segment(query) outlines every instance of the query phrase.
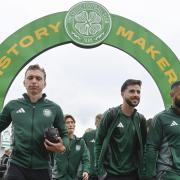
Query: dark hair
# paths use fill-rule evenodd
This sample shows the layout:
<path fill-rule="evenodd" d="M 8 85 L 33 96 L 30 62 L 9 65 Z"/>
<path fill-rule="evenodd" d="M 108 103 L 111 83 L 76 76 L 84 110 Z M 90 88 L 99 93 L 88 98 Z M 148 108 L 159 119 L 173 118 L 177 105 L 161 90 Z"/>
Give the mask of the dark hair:
<path fill-rule="evenodd" d="M 141 86 L 142 84 L 141 80 L 129 79 L 127 79 L 123 84 L 121 87 L 121 92 L 124 92 L 126 88 L 130 85 L 137 85 Z"/>
<path fill-rule="evenodd" d="M 76 122 L 73 116 L 69 114 L 67 114 L 64 116 L 64 120 L 66 123 L 66 119 L 71 118 L 75 124 Z"/>
<path fill-rule="evenodd" d="M 171 90 L 179 86 L 180 86 L 180 81 L 178 81 L 174 82 L 171 86 Z"/>
<path fill-rule="evenodd" d="M 25 73 L 25 77 L 27 73 L 29 70 L 38 70 L 42 72 L 43 72 L 44 76 L 44 80 L 46 80 L 46 73 L 43 67 L 42 69 L 38 64 L 33 64 L 35 65 L 30 65 L 27 69 Z"/>

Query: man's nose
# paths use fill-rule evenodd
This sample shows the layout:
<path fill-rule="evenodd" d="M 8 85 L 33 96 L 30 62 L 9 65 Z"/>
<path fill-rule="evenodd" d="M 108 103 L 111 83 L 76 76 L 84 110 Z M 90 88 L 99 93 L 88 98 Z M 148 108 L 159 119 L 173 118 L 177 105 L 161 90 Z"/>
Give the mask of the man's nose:
<path fill-rule="evenodd" d="M 134 94 L 136 97 L 140 97 L 140 93 L 139 92 L 135 92 Z"/>
<path fill-rule="evenodd" d="M 35 76 L 33 79 L 32 77 L 32 82 L 37 82 L 37 80 Z"/>

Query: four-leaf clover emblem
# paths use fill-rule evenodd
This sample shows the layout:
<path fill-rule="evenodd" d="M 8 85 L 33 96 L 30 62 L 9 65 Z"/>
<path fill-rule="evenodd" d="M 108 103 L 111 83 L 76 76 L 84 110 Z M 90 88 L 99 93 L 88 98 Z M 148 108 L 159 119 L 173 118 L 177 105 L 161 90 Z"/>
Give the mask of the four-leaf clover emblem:
<path fill-rule="evenodd" d="M 102 19 L 101 18 L 97 13 L 92 11 L 88 13 L 87 11 L 83 11 L 79 13 L 80 14 L 75 15 L 75 27 L 79 32 L 80 33 L 84 35 L 95 35 L 97 32 L 101 31 L 102 28 L 101 23 Z"/>

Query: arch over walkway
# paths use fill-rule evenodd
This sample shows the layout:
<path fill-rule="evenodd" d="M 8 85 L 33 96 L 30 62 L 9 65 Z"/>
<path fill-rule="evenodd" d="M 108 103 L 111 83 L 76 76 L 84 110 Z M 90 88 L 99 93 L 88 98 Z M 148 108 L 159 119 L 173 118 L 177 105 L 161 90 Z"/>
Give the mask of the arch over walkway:
<path fill-rule="evenodd" d="M 116 15 L 110 14 L 112 22 L 112 27 L 106 39 L 101 44 L 106 44 L 119 49 L 127 53 L 133 57 L 147 70 L 154 80 L 159 88 L 165 106 L 169 106 L 171 103 L 170 97 L 168 96 L 170 88 L 170 84 L 175 81 L 180 79 L 180 62 L 176 56 L 166 44 L 160 39 L 152 33 L 145 28 L 138 24 L 130 20 L 120 16 Z M 14 79 L 24 66 L 38 55 L 51 48 L 62 45 L 68 43 L 73 43 L 65 30 L 64 21 L 67 12 L 60 12 L 53 14 L 49 15 L 36 20 L 26 25 L 7 38 L 0 46 L 0 108 L 2 108 L 6 94 Z"/>

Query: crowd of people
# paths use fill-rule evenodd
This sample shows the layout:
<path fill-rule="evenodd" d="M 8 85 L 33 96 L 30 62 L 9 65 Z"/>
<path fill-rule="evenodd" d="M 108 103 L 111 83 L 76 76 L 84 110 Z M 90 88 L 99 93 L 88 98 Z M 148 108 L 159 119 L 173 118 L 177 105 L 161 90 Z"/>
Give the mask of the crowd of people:
<path fill-rule="evenodd" d="M 22 98 L 12 100 L 4 106 L 0 114 L 0 133 L 12 123 L 12 130 L 13 134 L 12 145 L 12 152 L 6 164 L 7 168 L 3 177 L 4 180 L 78 180 L 148 180 L 180 180 L 180 81 L 174 82 L 171 86 L 170 96 L 172 100 L 172 105 L 167 109 L 159 113 L 147 121 L 145 117 L 138 112 L 136 108 L 140 101 L 142 80 L 128 79 L 122 84 L 121 88 L 122 104 L 116 107 L 110 108 L 102 114 L 97 114 L 95 118 L 96 129 L 89 128 L 82 137 L 77 137 L 74 133 L 76 125 L 76 121 L 72 114 L 68 114 L 64 115 L 60 106 L 47 98 L 43 91 L 46 85 L 46 71 L 37 64 L 28 67 L 25 73 L 24 81 L 23 82 L 27 92 L 23 94 Z M 44 136 L 44 131 L 51 128 L 55 128 L 58 132 L 54 141 Z"/>

